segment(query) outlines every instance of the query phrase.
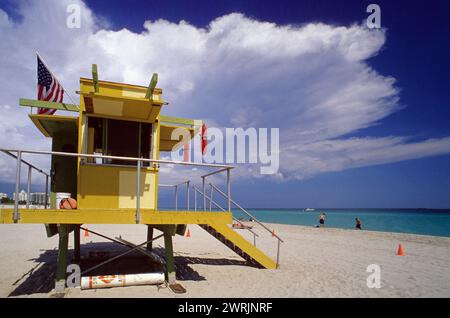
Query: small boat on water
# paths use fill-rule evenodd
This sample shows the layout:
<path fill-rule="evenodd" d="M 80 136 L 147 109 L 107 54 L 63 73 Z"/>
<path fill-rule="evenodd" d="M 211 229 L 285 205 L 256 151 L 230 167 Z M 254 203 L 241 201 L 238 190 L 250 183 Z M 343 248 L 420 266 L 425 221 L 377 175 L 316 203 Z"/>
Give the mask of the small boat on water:
<path fill-rule="evenodd" d="M 313 208 L 305 208 L 304 211 L 307 212 L 312 212 L 316 210 Z"/>

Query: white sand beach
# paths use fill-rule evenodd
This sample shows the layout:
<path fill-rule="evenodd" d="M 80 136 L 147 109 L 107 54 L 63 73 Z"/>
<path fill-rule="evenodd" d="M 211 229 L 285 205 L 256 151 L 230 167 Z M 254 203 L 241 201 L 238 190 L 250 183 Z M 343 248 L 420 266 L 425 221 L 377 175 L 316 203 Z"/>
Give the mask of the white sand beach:
<path fill-rule="evenodd" d="M 362 231 L 269 224 L 286 242 L 281 245 L 280 268 L 276 270 L 257 269 L 246 265 L 242 259 L 198 226 L 190 225 L 191 238 L 175 236 L 174 245 L 179 281 L 188 291 L 184 294 L 175 294 L 165 287 L 145 286 L 90 290 L 69 289 L 65 297 L 450 297 L 450 238 L 393 233 Z M 56 257 L 57 236 L 47 239 L 43 225 L 0 225 L 0 297 L 51 297 Z M 146 227 L 138 225 L 86 225 L 90 229 L 113 237 L 119 236 L 135 243 L 143 243 L 146 237 Z M 89 250 L 110 251 L 117 249 L 116 244 L 92 235 L 86 237 L 82 236 L 82 254 L 86 254 Z M 261 233 L 256 245 L 274 258 L 276 254 L 276 240 L 268 233 L 255 226 L 256 233 Z M 366 269 L 369 264 L 378 264 L 381 268 L 381 288 L 368 288 L 366 282 L 368 275 Z M 399 242 L 404 246 L 404 256 L 396 256 Z M 162 240 L 153 244 L 157 252 L 161 252 Z M 115 263 L 108 268 L 114 272 Z M 74 244 L 71 236 L 70 247 Z"/>

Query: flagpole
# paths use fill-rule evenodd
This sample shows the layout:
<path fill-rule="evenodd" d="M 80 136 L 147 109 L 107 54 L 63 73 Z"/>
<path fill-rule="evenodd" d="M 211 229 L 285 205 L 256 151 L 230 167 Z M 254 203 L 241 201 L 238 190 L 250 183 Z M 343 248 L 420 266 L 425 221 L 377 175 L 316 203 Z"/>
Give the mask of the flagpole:
<path fill-rule="evenodd" d="M 51 70 L 45 62 L 45 61 L 42 57 L 38 52 L 39 51 L 35 51 L 35 52 L 44 65 L 50 73 L 56 80 L 58 78 L 53 74 Z M 75 102 L 74 101 L 69 93 L 69 91 L 65 89 L 61 82 L 60 84 L 63 89 L 67 94 L 67 95 L 74 105 L 78 107 L 77 103 Z"/>

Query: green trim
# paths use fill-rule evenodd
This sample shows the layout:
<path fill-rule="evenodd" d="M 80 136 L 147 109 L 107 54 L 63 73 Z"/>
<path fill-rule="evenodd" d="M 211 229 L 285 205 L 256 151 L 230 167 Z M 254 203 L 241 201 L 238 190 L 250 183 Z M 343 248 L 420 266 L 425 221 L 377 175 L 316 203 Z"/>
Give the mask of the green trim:
<path fill-rule="evenodd" d="M 44 224 L 46 229 L 47 237 L 51 237 L 57 234 L 58 234 L 58 228 L 56 224 Z"/>
<path fill-rule="evenodd" d="M 184 236 L 186 232 L 187 228 L 187 225 L 185 224 L 178 224 L 176 227 L 176 234 L 181 235 L 179 236 Z"/>
<path fill-rule="evenodd" d="M 56 209 L 56 193 L 52 191 L 51 193 L 50 191 L 50 209 Z"/>
<path fill-rule="evenodd" d="M 158 80 L 158 75 L 157 73 L 153 73 L 151 80 L 146 92 L 145 98 L 150 99 L 152 99 L 153 94 L 157 84 Z"/>
<path fill-rule="evenodd" d="M 99 92 L 98 77 L 97 65 L 96 64 L 92 64 L 92 74 L 93 82 L 95 93 L 97 93 Z"/>
<path fill-rule="evenodd" d="M 176 233 L 176 225 L 174 224 L 161 224 L 157 225 L 151 225 L 155 228 L 162 232 L 170 234 L 172 236 L 174 236 Z"/>
<path fill-rule="evenodd" d="M 154 241 L 151 241 L 153 238 L 153 227 L 151 225 L 147 225 L 147 241 L 149 241 L 147 244 L 147 249 L 148 251 L 152 251 L 152 242 Z"/>
<path fill-rule="evenodd" d="M 64 224 L 59 224 L 58 233 L 59 231 L 59 242 L 57 262 L 56 277 L 56 282 L 61 281 L 65 282 L 66 274 L 67 261 L 68 241 L 68 225 Z"/>
<path fill-rule="evenodd" d="M 176 117 L 160 115 L 159 119 L 160 121 L 161 122 L 173 124 L 181 124 L 193 126 L 195 125 L 195 120 L 191 119 Z"/>
<path fill-rule="evenodd" d="M 171 233 L 164 231 L 164 243 L 166 262 L 166 281 L 170 284 L 174 284 L 176 281 L 176 272 L 174 259 L 173 250 L 172 236 Z"/>
<path fill-rule="evenodd" d="M 35 107 L 51 109 L 54 109 L 66 111 L 79 112 L 79 106 L 74 104 L 58 103 L 45 101 L 20 98 L 19 101 L 19 106 Z"/>
<path fill-rule="evenodd" d="M 74 240 L 74 262 L 78 263 L 81 259 L 80 239 L 80 225 L 75 225 L 73 230 Z"/>

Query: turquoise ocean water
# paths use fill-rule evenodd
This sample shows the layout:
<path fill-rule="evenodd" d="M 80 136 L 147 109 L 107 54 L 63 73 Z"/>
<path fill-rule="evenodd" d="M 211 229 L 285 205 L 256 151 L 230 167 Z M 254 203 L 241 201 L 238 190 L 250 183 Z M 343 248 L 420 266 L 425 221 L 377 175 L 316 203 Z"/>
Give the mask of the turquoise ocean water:
<path fill-rule="evenodd" d="M 355 224 L 355 217 L 358 217 L 362 222 L 362 226 L 363 230 L 367 230 L 408 233 L 450 237 L 450 210 L 412 209 L 317 209 L 313 212 L 307 212 L 301 209 L 246 209 L 258 219 L 263 222 L 311 226 L 312 227 L 318 224 L 319 215 L 322 212 L 326 213 L 326 226 L 334 228 L 353 229 Z M 237 210 L 233 210 L 234 216 L 238 218 L 242 217 L 248 219 L 248 216 Z"/>

